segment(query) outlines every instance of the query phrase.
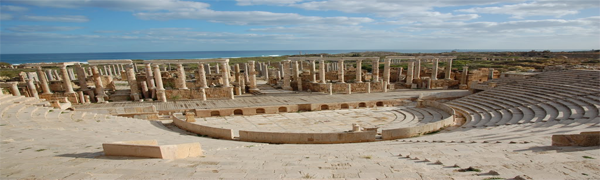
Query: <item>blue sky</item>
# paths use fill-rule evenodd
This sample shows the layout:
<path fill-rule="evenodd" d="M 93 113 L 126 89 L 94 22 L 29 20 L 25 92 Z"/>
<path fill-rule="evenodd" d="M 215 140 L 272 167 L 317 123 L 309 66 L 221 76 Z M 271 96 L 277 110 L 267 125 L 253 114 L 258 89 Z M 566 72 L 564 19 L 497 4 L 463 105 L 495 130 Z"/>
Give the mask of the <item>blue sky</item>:
<path fill-rule="evenodd" d="M 205 1 L 183 0 L 0 0 L 0 53 L 60 53 L 107 52 L 193 51 L 246 50 L 391 49 L 600 49 L 600 0 L 573 0 L 567 1 L 545 0 L 406 0 L 211 0 Z"/>

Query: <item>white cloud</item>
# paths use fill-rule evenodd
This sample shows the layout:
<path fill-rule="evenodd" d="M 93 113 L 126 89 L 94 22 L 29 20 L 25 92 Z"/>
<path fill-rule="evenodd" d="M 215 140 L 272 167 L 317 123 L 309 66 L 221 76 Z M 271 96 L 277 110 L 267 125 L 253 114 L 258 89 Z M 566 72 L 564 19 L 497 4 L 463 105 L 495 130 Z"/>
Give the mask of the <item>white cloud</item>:
<path fill-rule="evenodd" d="M 0 13 L 0 20 L 4 20 L 2 21 L 7 20 L 12 20 L 13 18 L 14 17 L 10 14 L 2 13 Z"/>
<path fill-rule="evenodd" d="M 29 10 L 27 9 L 29 8 L 19 6 L 7 5 L 2 5 L 1 7 L 0 5 L 0 10 L 3 11 L 22 12 Z"/>
<path fill-rule="evenodd" d="M 235 0 L 237 1 L 237 5 L 243 6 L 256 5 L 288 5 L 303 1 L 304 0 Z"/>
<path fill-rule="evenodd" d="M 548 1 L 542 1 L 536 1 L 523 3 L 504 5 L 500 6 L 482 7 L 477 7 L 466 9 L 461 9 L 456 11 L 459 12 L 477 13 L 498 14 L 505 14 L 512 15 L 512 18 L 520 19 L 531 16 L 546 16 L 561 17 L 567 15 L 576 14 L 583 9 L 599 7 L 600 3 L 594 0 L 583 0 L 561 1 L 556 1 L 552 0 Z"/>
<path fill-rule="evenodd" d="M 30 21 L 41 21 L 60 22 L 79 22 L 77 23 L 84 22 L 88 22 L 89 20 L 87 17 L 83 16 L 76 15 L 58 16 L 40 16 L 26 15 L 20 17 L 21 20 Z"/>
<path fill-rule="evenodd" d="M 372 18 L 360 17 L 330 17 L 304 16 L 293 13 L 276 13 L 261 11 L 215 11 L 207 9 L 203 10 L 182 12 L 166 12 L 136 13 L 135 15 L 141 19 L 152 20 L 186 19 L 208 20 L 208 21 L 228 24 L 241 25 L 282 25 L 305 24 L 345 24 L 354 25 L 364 23 L 372 22 Z"/>
<path fill-rule="evenodd" d="M 20 26 L 16 26 L 5 28 L 8 30 L 16 32 L 42 32 L 61 31 L 69 31 L 79 29 L 83 28 L 82 27 L 64 26 L 50 26 L 32 25 L 34 26 L 26 25 L 18 25 Z"/>
<path fill-rule="evenodd" d="M 209 7 L 210 5 L 206 3 L 190 1 L 176 0 L 5 0 L 8 2 L 25 4 L 44 7 L 68 8 L 91 7 L 96 7 L 103 8 L 126 11 L 145 10 L 188 10 L 201 9 Z"/>

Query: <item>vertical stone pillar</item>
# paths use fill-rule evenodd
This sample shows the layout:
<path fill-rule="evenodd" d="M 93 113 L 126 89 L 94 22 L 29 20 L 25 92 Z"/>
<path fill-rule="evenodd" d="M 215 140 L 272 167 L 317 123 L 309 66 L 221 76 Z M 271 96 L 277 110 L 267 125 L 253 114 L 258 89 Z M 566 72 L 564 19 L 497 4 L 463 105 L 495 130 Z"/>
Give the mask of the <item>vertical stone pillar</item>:
<path fill-rule="evenodd" d="M 250 61 L 248 62 L 249 68 L 249 85 L 250 91 L 256 91 L 258 90 L 256 82 L 256 76 L 255 65 L 255 61 Z"/>
<path fill-rule="evenodd" d="M 222 71 L 223 82 L 223 86 L 226 87 L 230 87 L 229 78 L 230 74 L 229 76 L 228 62 L 228 59 L 226 62 L 222 62 L 222 70 L 219 70 L 219 66 L 217 66 L 217 70 Z"/>
<path fill-rule="evenodd" d="M 268 85 L 269 81 L 269 73 L 270 75 L 269 70 L 269 65 L 265 63 L 264 66 L 264 70 L 263 68 L 264 72 L 264 77 L 267 82 Z"/>
<path fill-rule="evenodd" d="M 85 95 L 84 95 L 83 91 L 77 91 L 79 102 L 79 103 L 83 104 L 86 103 Z"/>
<path fill-rule="evenodd" d="M 220 65 L 217 63 L 215 66 L 215 73 L 218 74 L 220 73 Z"/>
<path fill-rule="evenodd" d="M 338 68 L 339 76 L 338 78 L 340 83 L 345 83 L 344 75 L 345 76 L 344 60 L 343 59 L 338 61 Z"/>
<path fill-rule="evenodd" d="M 366 84 L 367 88 L 366 86 L 367 90 L 367 93 L 371 93 L 371 84 L 372 83 L 368 82 Z"/>
<path fill-rule="evenodd" d="M 283 81 L 283 89 L 286 90 L 293 90 L 291 86 L 291 79 L 290 75 L 292 74 L 290 71 L 290 65 L 291 61 L 290 60 L 287 60 L 283 61 L 283 68 L 284 72 Z"/>
<path fill-rule="evenodd" d="M 18 82 L 8 82 L 10 85 L 10 90 L 13 96 L 21 96 L 21 94 L 18 88 Z"/>
<path fill-rule="evenodd" d="M 311 79 L 311 83 L 317 83 L 316 76 L 316 67 L 315 60 L 310 60 L 310 69 Z"/>
<path fill-rule="evenodd" d="M 437 80 L 437 76 L 438 68 L 439 59 L 437 58 L 435 58 L 433 63 L 433 67 L 431 76 L 431 80 Z"/>
<path fill-rule="evenodd" d="M 447 61 L 446 74 L 445 79 L 451 79 L 452 62 L 452 59 L 448 59 Z"/>
<path fill-rule="evenodd" d="M 162 80 L 162 77 L 159 65 L 154 65 L 153 70 L 154 68 L 154 75 L 156 86 L 157 97 L 158 101 L 163 102 L 167 102 L 166 95 Z"/>
<path fill-rule="evenodd" d="M 386 58 L 385 60 L 384 58 L 384 66 L 383 81 L 389 83 L 390 81 L 390 66 L 391 60 Z"/>
<path fill-rule="evenodd" d="M 34 98 L 39 99 L 39 97 L 36 86 L 34 83 L 33 78 L 32 80 L 31 78 L 27 80 L 27 84 L 29 91 L 31 95 L 31 97 L 36 97 Z"/>
<path fill-rule="evenodd" d="M 488 80 L 490 80 L 494 79 L 494 68 L 489 68 L 489 71 Z"/>
<path fill-rule="evenodd" d="M 362 83 L 362 60 L 357 60 L 356 63 L 356 77 L 355 82 L 360 83 Z"/>
<path fill-rule="evenodd" d="M 74 68 L 68 68 L 68 74 L 71 80 L 75 80 L 76 79 L 75 76 L 73 69 Z"/>
<path fill-rule="evenodd" d="M 398 78 L 397 82 L 401 82 L 401 79 L 403 71 L 403 67 L 399 67 L 398 74 Z"/>
<path fill-rule="evenodd" d="M 322 84 L 326 83 L 325 67 L 326 65 L 324 60 L 320 60 L 319 66 L 319 70 L 320 82 Z"/>
<path fill-rule="evenodd" d="M 130 97 L 131 97 L 133 101 L 139 101 L 139 93 L 140 91 L 137 82 L 135 74 L 135 69 L 134 71 L 133 65 L 129 65 L 131 66 L 127 67 L 127 77 L 128 83 L 130 87 L 131 92 Z"/>
<path fill-rule="evenodd" d="M 372 80 L 370 81 L 375 82 L 379 82 L 379 59 L 376 59 L 372 61 Z"/>
<path fill-rule="evenodd" d="M 62 75 L 63 80 L 66 90 L 65 89 L 65 94 L 76 93 L 73 90 L 73 88 L 71 80 L 70 80 L 68 72 L 66 68 L 67 66 L 63 64 L 63 65 L 60 66 L 60 70 Z"/>
<path fill-rule="evenodd" d="M 200 88 L 208 88 L 207 83 L 206 77 L 206 73 L 204 67 L 205 64 L 203 63 L 198 63 L 198 67 L 199 75 L 197 78 L 198 83 L 200 84 Z"/>
<path fill-rule="evenodd" d="M 46 72 L 45 73 L 48 81 L 50 81 L 54 80 L 52 73 L 52 70 L 48 69 L 44 71 Z"/>
<path fill-rule="evenodd" d="M 351 86 L 353 84 L 350 83 L 348 84 L 347 85 L 347 93 L 346 91 L 347 94 L 351 94 L 352 91 Z"/>
<path fill-rule="evenodd" d="M 37 66 L 37 71 L 38 77 L 40 81 L 40 85 L 42 89 L 44 95 L 45 94 L 52 94 L 51 90 L 50 89 L 48 80 L 46 74 L 45 74 L 40 66 Z"/>
<path fill-rule="evenodd" d="M 387 92 L 388 90 L 388 81 L 383 81 L 383 89 L 382 87 L 383 92 Z"/>
<path fill-rule="evenodd" d="M 234 74 L 235 82 L 239 83 L 237 84 L 241 86 L 240 79 L 240 74 L 241 76 L 240 71 L 241 73 L 239 64 L 240 63 L 234 65 Z"/>
<path fill-rule="evenodd" d="M 417 59 L 416 61 L 415 68 L 414 79 L 422 79 L 420 78 L 421 66 L 421 59 Z"/>
<path fill-rule="evenodd" d="M 85 71 L 81 65 L 82 64 L 76 63 L 75 66 L 77 77 L 78 83 L 79 81 L 80 90 L 83 91 L 87 91 L 88 89 L 86 78 L 86 76 Z"/>
<path fill-rule="evenodd" d="M 328 89 L 329 95 L 333 95 L 333 88 L 332 83 L 328 83 Z"/>
<path fill-rule="evenodd" d="M 206 66 L 205 65 L 205 70 L 206 74 L 209 74 L 207 75 L 211 74 L 211 71 L 210 64 L 205 64 Z"/>
<path fill-rule="evenodd" d="M 109 76 L 114 76 L 113 72 L 112 74 L 111 66 L 109 65 L 105 65 L 105 69 L 106 69 L 108 77 Z"/>
<path fill-rule="evenodd" d="M 202 101 L 206 101 L 207 99 L 206 92 L 206 88 L 200 88 L 199 90 L 201 94 L 201 99 Z"/>
<path fill-rule="evenodd" d="M 154 79 L 154 74 L 152 70 L 152 68 L 150 64 L 145 64 L 146 78 L 146 82 L 149 90 L 149 96 L 145 98 L 155 98 L 156 96 L 156 87 Z"/>
<path fill-rule="evenodd" d="M 461 79 L 459 87 L 461 89 L 467 89 L 468 84 L 467 83 L 468 70 L 468 66 L 463 66 L 463 70 L 462 72 Z"/>
<path fill-rule="evenodd" d="M 414 66 L 414 61 L 410 61 L 408 64 L 406 79 L 405 78 L 406 82 L 405 84 L 408 85 L 412 85 L 413 80 Z"/>
<path fill-rule="evenodd" d="M 101 78 L 100 71 L 97 66 L 92 66 L 92 70 L 93 80 L 95 85 L 96 95 L 96 101 L 100 103 L 103 102 L 106 95 L 104 91 L 104 87 Z"/>
<path fill-rule="evenodd" d="M 177 87 L 181 90 L 189 89 L 188 88 L 186 82 L 186 77 L 185 70 L 182 64 L 180 63 L 178 63 L 177 66 L 178 77 L 179 87 Z"/>
<path fill-rule="evenodd" d="M 138 68 L 136 63 L 133 63 L 133 66 L 134 72 L 137 72 L 135 73 L 139 72 Z"/>

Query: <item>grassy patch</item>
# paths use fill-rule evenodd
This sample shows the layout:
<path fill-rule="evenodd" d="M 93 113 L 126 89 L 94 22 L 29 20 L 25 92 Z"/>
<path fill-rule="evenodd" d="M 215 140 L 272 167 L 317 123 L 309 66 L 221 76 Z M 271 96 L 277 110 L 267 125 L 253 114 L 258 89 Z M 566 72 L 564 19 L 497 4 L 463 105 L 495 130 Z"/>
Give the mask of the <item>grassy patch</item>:
<path fill-rule="evenodd" d="M 49 110 L 48 112 L 53 112 L 53 110 Z"/>
<path fill-rule="evenodd" d="M 6 126 L 6 124 L 0 124 L 0 126 Z"/>
<path fill-rule="evenodd" d="M 368 159 L 372 159 L 372 156 L 368 155 L 369 156 L 361 156 L 361 158 Z"/>
<path fill-rule="evenodd" d="M 595 159 L 595 158 L 588 156 L 582 156 L 583 158 L 590 159 Z"/>
<path fill-rule="evenodd" d="M 308 174 L 310 173 L 306 173 L 304 174 L 303 174 L 302 178 L 307 179 L 313 179 L 316 177 L 313 175 Z"/>
<path fill-rule="evenodd" d="M 36 150 L 36 152 L 39 152 L 47 150 L 45 149 L 40 149 Z"/>

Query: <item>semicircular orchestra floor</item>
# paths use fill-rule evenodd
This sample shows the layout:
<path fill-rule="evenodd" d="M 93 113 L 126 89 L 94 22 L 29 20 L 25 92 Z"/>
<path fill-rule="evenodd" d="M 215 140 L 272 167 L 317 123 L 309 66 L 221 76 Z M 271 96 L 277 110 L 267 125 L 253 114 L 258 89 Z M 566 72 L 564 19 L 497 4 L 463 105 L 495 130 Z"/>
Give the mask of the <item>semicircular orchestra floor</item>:
<path fill-rule="evenodd" d="M 397 123 L 397 116 L 391 111 L 403 107 L 377 107 L 379 108 L 359 109 L 333 110 L 291 113 L 271 114 L 266 114 L 247 116 L 226 116 L 199 118 L 194 123 L 213 127 L 226 128 L 234 130 L 244 130 L 270 132 L 296 132 L 311 133 L 340 132 L 347 131 L 352 129 L 352 124 L 356 123 L 365 128 L 371 128 L 375 127 L 382 128 Z"/>

